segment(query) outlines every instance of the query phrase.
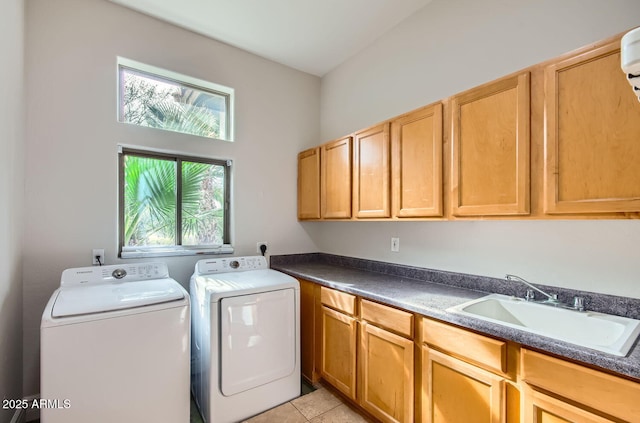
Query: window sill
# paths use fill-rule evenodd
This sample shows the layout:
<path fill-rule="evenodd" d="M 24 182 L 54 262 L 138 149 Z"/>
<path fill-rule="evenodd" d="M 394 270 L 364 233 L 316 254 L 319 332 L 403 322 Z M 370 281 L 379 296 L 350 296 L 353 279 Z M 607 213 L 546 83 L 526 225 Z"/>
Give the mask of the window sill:
<path fill-rule="evenodd" d="M 119 258 L 126 259 L 156 257 L 185 256 L 208 255 L 233 254 L 234 250 L 231 245 L 220 245 L 222 246 L 199 247 L 164 247 L 142 248 L 134 248 L 130 247 L 123 249 Z"/>

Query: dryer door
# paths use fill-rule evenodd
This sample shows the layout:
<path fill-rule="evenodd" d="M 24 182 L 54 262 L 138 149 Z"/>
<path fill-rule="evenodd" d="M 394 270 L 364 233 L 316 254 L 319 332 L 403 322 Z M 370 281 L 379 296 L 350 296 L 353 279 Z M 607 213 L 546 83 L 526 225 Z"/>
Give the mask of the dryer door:
<path fill-rule="evenodd" d="M 226 298 L 221 299 L 220 320 L 221 393 L 227 397 L 290 375 L 294 371 L 296 347 L 295 293 L 293 288 Z"/>

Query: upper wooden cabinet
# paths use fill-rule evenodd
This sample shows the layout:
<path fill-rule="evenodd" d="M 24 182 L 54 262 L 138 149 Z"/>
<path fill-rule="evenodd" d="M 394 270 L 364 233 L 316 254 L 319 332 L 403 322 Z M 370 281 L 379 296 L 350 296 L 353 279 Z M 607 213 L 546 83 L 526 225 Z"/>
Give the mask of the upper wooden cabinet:
<path fill-rule="evenodd" d="M 445 219 L 468 218 L 495 219 L 638 218 L 640 214 L 640 173 L 637 169 L 640 158 L 640 104 L 632 94 L 620 65 L 619 35 L 451 97 L 320 147 L 320 219 Z M 312 149 L 299 156 L 299 219 L 318 219 L 313 168 L 316 164 Z"/>
<path fill-rule="evenodd" d="M 530 142 L 530 82 L 529 72 L 503 79 L 471 90 L 452 98 L 452 212 L 456 216 L 511 215 L 525 215 L 529 213 L 529 198 L 530 176 L 529 170 Z"/>
<path fill-rule="evenodd" d="M 442 194 L 443 189 L 442 178 L 442 104 L 438 103 L 412 112 L 396 119 L 391 123 L 393 215 L 400 218 L 437 217 L 443 215 Z"/>
<path fill-rule="evenodd" d="M 640 104 L 630 91 L 624 74 L 620 68 L 620 42 L 616 41 L 549 65 L 545 70 L 545 108 L 546 112 L 545 161 L 545 213 L 583 213 L 628 212 L 640 210 L 640 173 L 637 168 L 640 161 Z"/>
<path fill-rule="evenodd" d="M 353 181 L 354 199 L 354 209 L 355 217 L 362 218 L 383 218 L 391 216 L 390 191 L 390 157 L 389 124 L 385 123 L 355 134 L 354 141 L 354 177 Z"/>
<path fill-rule="evenodd" d="M 352 185 L 352 158 L 351 137 L 347 137 L 321 146 L 321 217 L 327 219 L 331 219 L 350 218 L 352 210 L 352 193 L 351 189 Z"/>
<path fill-rule="evenodd" d="M 316 147 L 302 152 L 298 154 L 298 219 L 316 219 L 320 218 L 320 148 Z"/>

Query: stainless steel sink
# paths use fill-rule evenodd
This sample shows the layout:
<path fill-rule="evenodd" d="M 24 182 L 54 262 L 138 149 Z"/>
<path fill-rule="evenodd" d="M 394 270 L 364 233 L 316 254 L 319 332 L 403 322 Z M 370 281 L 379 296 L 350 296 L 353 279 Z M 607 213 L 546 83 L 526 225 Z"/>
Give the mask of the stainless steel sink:
<path fill-rule="evenodd" d="M 555 307 L 528 301 L 519 298 L 496 294 L 493 294 L 450 308 L 447 311 L 480 319 L 574 344 L 590 348 L 619 356 L 626 356 L 640 333 L 640 321 L 628 318 L 594 312 L 583 312 Z"/>

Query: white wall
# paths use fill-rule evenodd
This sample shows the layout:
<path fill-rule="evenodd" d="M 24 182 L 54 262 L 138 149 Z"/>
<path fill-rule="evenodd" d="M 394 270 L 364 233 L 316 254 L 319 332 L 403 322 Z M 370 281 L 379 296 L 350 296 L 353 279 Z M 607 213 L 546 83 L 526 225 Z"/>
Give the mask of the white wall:
<path fill-rule="evenodd" d="M 24 184 L 23 153 L 24 131 L 24 80 L 23 76 L 24 16 L 24 0 L 9 0 L 4 2 L 0 16 L 0 53 L 2 57 L 2 65 L 0 69 L 0 144 L 0 313 L 0 399 L 20 399 L 22 395 L 22 318 L 21 245 L 22 233 L 21 220 Z M 0 422 L 9 422 L 13 414 L 12 410 L 0 409 Z"/>
<path fill-rule="evenodd" d="M 366 49 L 326 75 L 322 80 L 321 115 L 321 135 L 323 142 L 333 139 L 569 51 L 640 25 L 640 2 L 633 0 L 482 0 L 434 0 Z M 640 298 L 640 221 L 566 221 L 416 222 L 380 223 L 374 222 L 304 223 L 321 251 L 345 255 L 490 276 L 503 277 L 506 272 L 515 273 L 539 283 Z M 390 236 L 400 236 L 400 253 L 389 253 Z"/>
<path fill-rule="evenodd" d="M 256 241 L 268 241 L 271 254 L 317 251 L 314 243 L 296 220 L 296 154 L 306 146 L 318 143 L 320 82 L 318 78 L 280 65 L 102 0 L 30 0 L 27 4 L 27 44 L 26 48 L 28 125 L 27 136 L 24 284 L 24 392 L 30 394 L 38 393 L 39 345 L 39 322 L 46 302 L 59 283 L 60 274 L 64 268 L 90 265 L 91 248 L 105 248 L 107 265 L 116 262 L 117 228 L 117 143 L 124 143 L 234 160 L 234 244 L 238 255 L 255 254 Z M 116 123 L 116 59 L 118 55 L 235 88 L 236 98 L 236 142 L 229 143 Z M 166 258 L 172 275 L 186 286 L 197 258 Z"/>

